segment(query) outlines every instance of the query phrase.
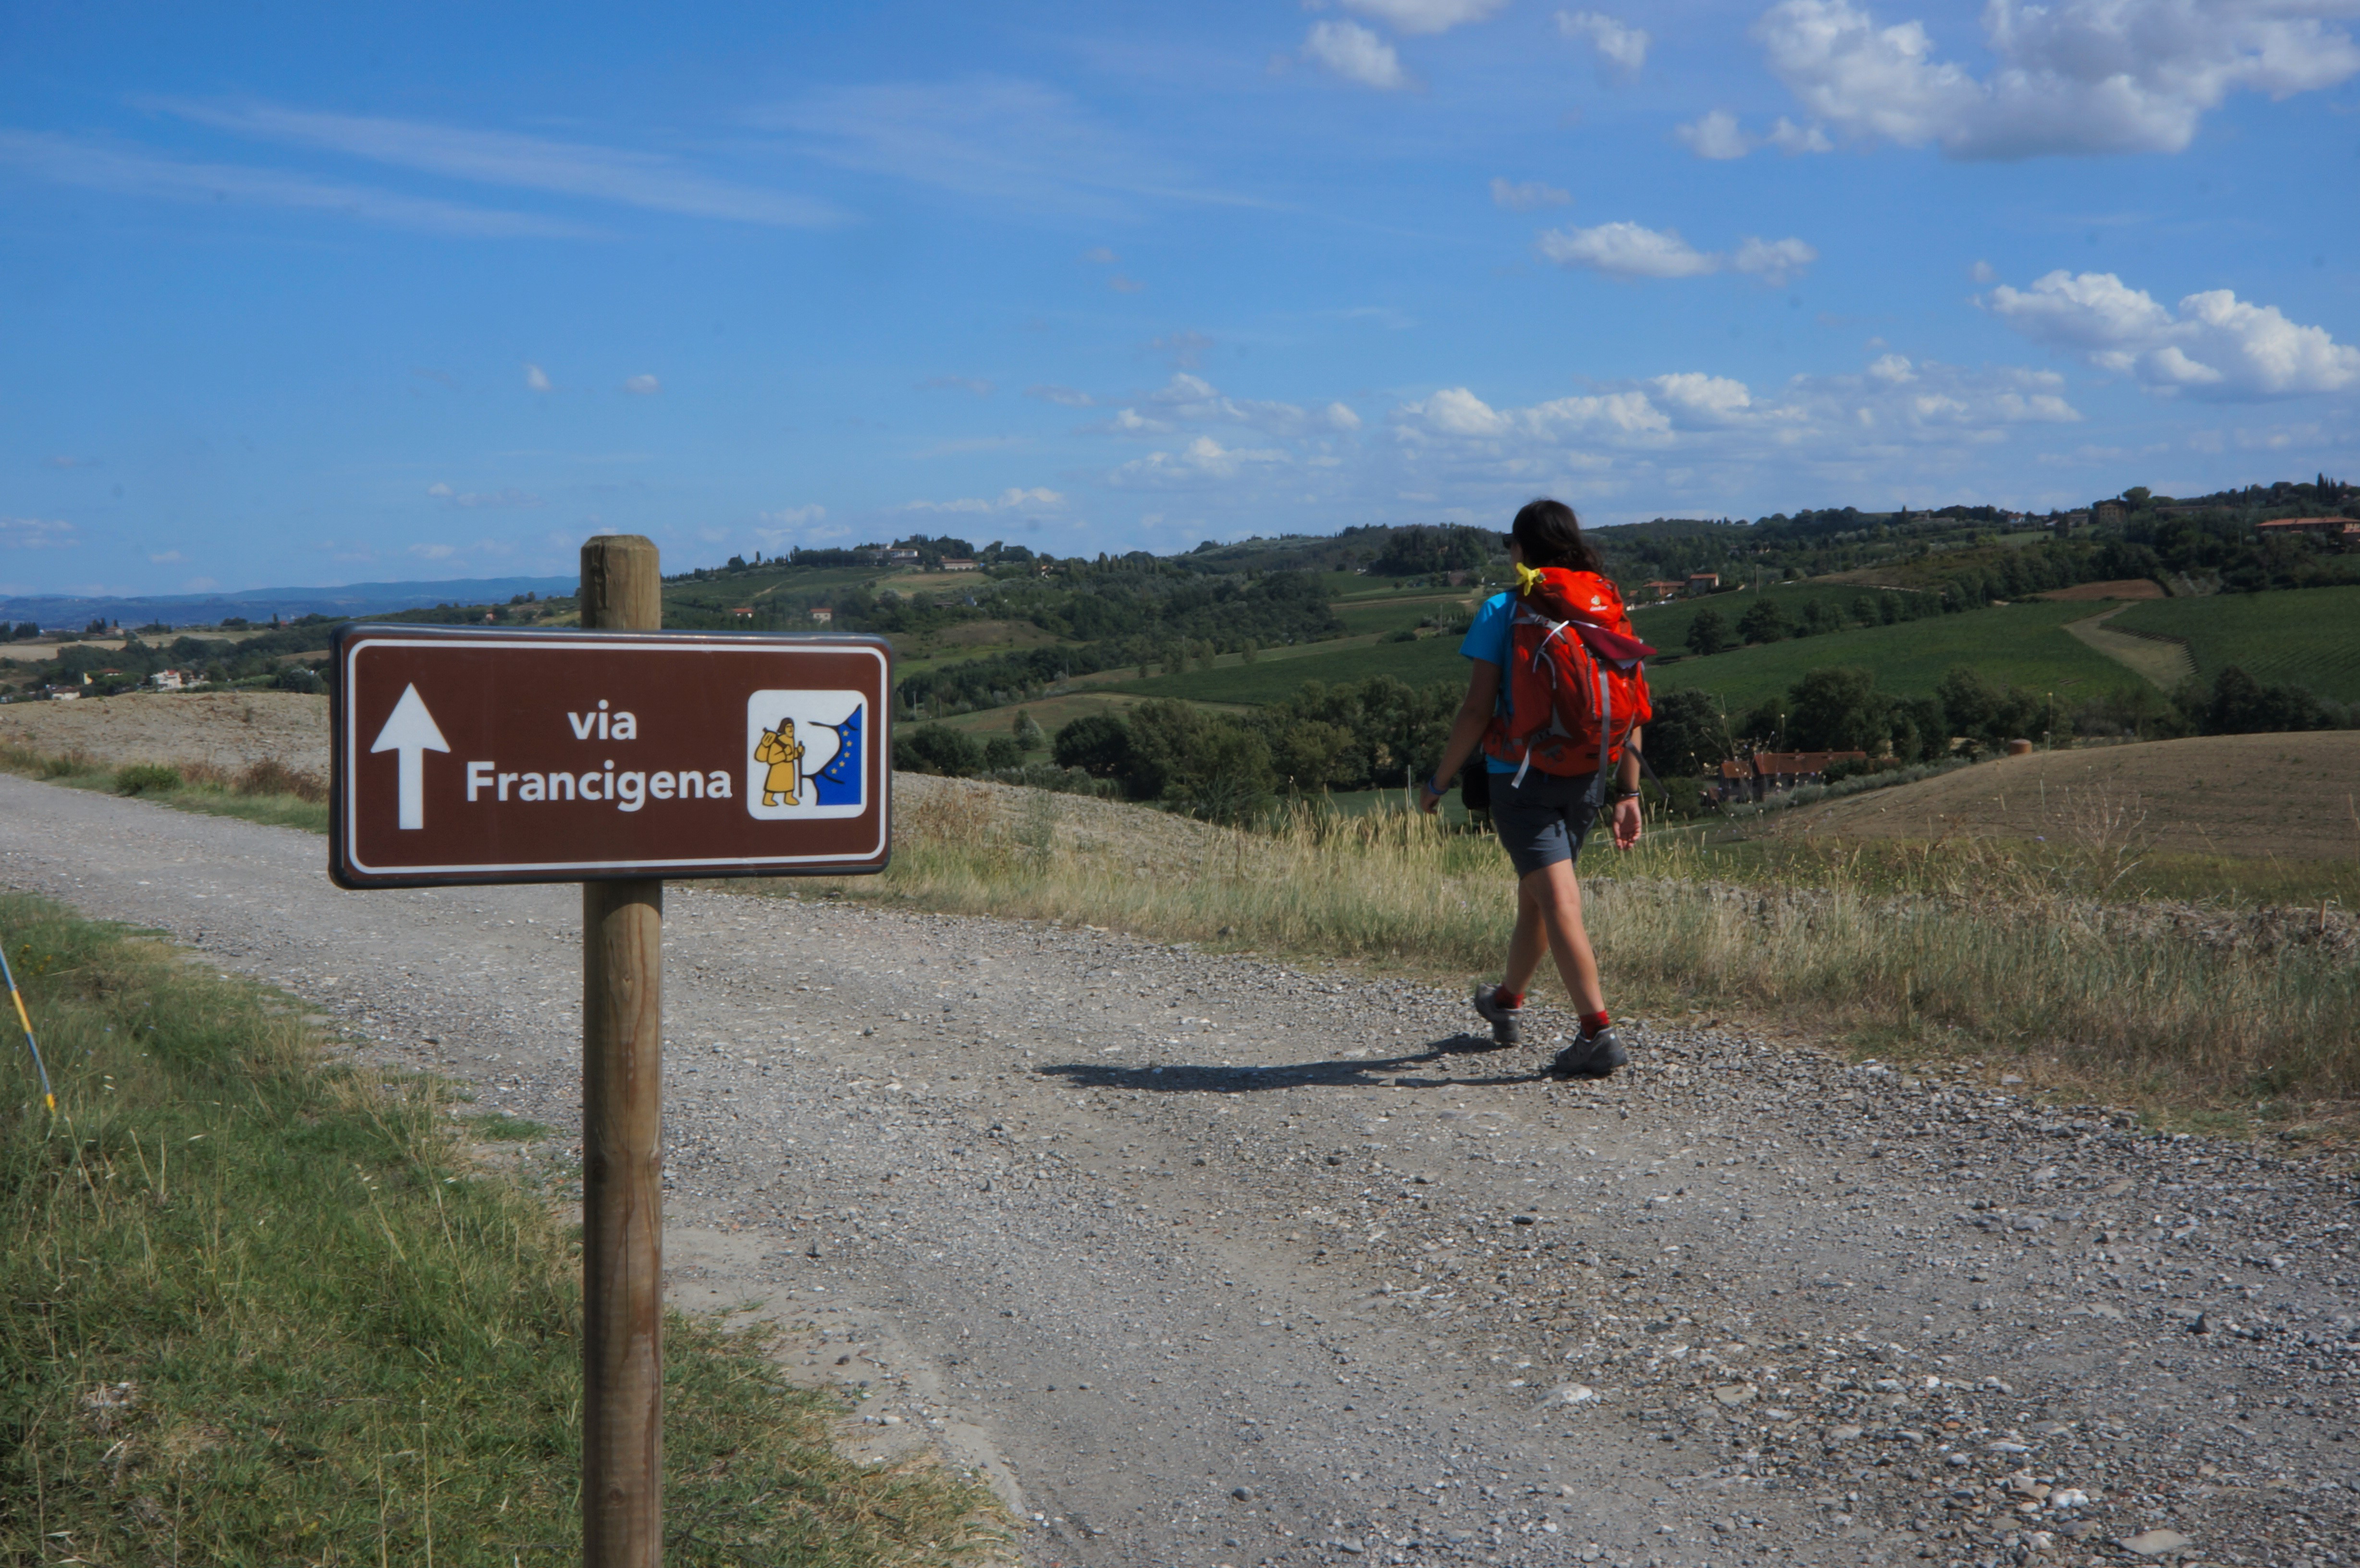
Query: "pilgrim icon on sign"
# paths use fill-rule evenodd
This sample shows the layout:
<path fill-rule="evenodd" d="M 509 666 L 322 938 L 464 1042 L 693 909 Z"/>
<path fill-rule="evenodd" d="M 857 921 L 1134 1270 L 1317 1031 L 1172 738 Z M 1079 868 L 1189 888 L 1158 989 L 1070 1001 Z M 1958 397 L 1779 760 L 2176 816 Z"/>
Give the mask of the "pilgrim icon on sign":
<path fill-rule="evenodd" d="M 766 820 L 823 819 L 858 816 L 866 809 L 865 700 L 858 691 L 755 691 L 747 701 L 748 810 L 750 815 Z"/>

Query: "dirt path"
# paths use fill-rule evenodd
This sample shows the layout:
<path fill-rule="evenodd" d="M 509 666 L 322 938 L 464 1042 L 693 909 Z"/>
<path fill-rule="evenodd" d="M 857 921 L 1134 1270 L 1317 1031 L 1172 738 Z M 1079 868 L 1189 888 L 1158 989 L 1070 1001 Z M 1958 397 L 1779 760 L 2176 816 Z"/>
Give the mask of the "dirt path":
<path fill-rule="evenodd" d="M 2067 623 L 2063 629 L 2086 646 L 2121 664 L 2162 691 L 2169 691 L 2195 674 L 2193 660 L 2185 646 L 2179 643 L 2141 637 L 2111 628 L 2104 624 L 2129 605 L 2124 604 L 2081 620 Z"/>
<path fill-rule="evenodd" d="M 867 1388 L 862 1434 L 931 1440 L 987 1470 L 1035 1523 L 1025 1550 L 1039 1563 L 1602 1563 L 1638 1564 L 2131 1562 L 2115 1540 L 2205 1563 L 2341 1563 L 2355 1544 L 2354 1188 L 2339 1171 L 2136 1133 L 2101 1114 L 2053 1111 L 1965 1074 L 1919 1082 L 1705 1018 L 1645 1027 L 1633 1071 L 1602 1086 L 1535 1080 L 1539 1051 L 1480 1051 L 1457 997 L 1407 984 L 1317 976 L 1076 929 L 880 912 L 707 887 L 668 895 L 668 1258 L 673 1298 L 691 1307 L 749 1303 L 799 1326 L 802 1365 Z M 266 977 L 340 1018 L 372 1056 L 468 1078 L 484 1104 L 575 1127 L 578 898 L 569 887 L 344 895 L 328 887 L 319 839 L 0 777 L 0 880 L 164 931 L 222 965 Z"/>

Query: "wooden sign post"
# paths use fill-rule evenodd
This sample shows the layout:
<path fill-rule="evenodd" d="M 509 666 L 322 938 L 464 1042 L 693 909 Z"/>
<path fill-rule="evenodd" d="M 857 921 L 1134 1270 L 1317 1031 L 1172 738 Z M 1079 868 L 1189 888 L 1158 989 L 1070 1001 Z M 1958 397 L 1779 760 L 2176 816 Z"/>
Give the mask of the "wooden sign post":
<path fill-rule="evenodd" d="M 661 1031 L 662 883 L 659 879 L 587 881 L 583 885 L 584 1286 L 584 1563 L 586 1568 L 659 1568 L 661 1558 Z M 580 613 L 584 629 L 656 630 L 661 626 L 661 582 L 657 547 L 642 536 L 600 536 L 581 548 Z"/>
<path fill-rule="evenodd" d="M 574 880 L 582 884 L 584 940 L 584 1561 L 587 1568 L 659 1568 L 661 1555 L 661 910 L 663 877 L 873 874 L 890 856 L 891 648 L 879 637 L 663 632 L 657 548 L 641 536 L 598 536 L 581 549 L 580 631 L 388 625 L 342 626 L 335 636 L 330 877 L 347 889 Z"/>

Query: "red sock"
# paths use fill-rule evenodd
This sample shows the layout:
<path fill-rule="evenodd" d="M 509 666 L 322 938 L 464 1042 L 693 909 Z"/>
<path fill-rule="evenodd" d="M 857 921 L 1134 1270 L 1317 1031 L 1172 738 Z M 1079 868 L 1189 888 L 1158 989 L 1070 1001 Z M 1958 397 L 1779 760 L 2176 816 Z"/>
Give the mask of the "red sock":
<path fill-rule="evenodd" d="M 1610 1027 L 1611 1019 L 1608 1012 L 1601 1010 L 1593 1014 L 1580 1015 L 1579 1021 L 1583 1035 L 1587 1037 L 1592 1037 Z"/>
<path fill-rule="evenodd" d="M 1494 998 L 1495 1004 L 1502 1008 L 1511 1009 L 1520 1008 L 1524 1004 L 1524 993 L 1500 988 L 1495 990 Z"/>

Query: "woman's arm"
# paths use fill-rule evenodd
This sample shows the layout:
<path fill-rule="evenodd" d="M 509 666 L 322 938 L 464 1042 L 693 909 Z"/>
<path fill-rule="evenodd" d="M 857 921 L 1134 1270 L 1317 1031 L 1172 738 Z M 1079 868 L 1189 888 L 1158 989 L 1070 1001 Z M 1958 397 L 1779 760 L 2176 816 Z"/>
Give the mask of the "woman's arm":
<path fill-rule="evenodd" d="M 1421 782 L 1421 811 L 1430 813 L 1437 810 L 1442 794 L 1432 787 L 1438 780 L 1446 789 L 1476 749 L 1493 715 L 1500 686 L 1501 667 L 1487 660 L 1474 659 L 1469 689 L 1454 724 L 1443 756 L 1434 773 Z"/>
<path fill-rule="evenodd" d="M 1638 793 L 1641 766 L 1642 729 L 1634 725 L 1626 738 L 1617 769 L 1618 798 L 1612 803 L 1611 832 L 1617 849 L 1628 850 L 1634 845 L 1642 832 L 1642 816 Z"/>

